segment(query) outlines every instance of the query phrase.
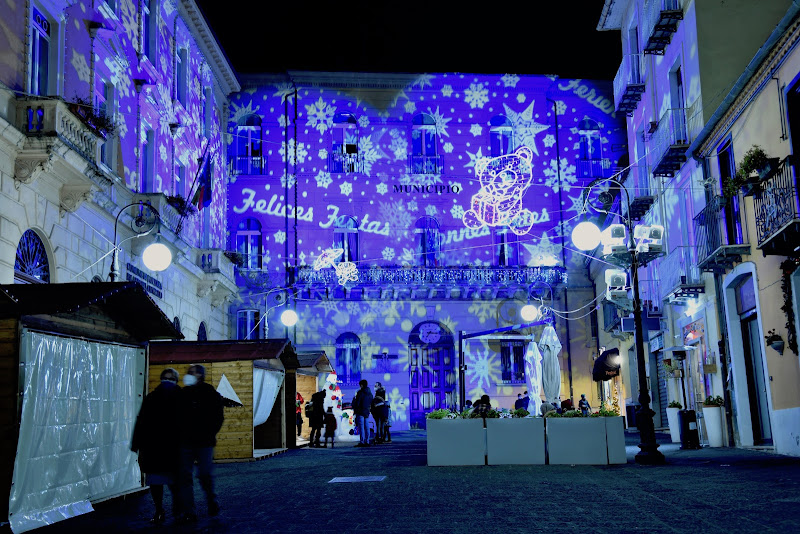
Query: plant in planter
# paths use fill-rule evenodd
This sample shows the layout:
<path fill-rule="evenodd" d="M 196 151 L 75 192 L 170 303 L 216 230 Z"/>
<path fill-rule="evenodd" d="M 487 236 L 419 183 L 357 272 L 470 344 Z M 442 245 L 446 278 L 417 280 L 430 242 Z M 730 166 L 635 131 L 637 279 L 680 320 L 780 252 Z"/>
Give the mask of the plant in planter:
<path fill-rule="evenodd" d="M 723 185 L 723 193 L 726 198 L 731 198 L 737 194 L 740 188 L 745 196 L 761 193 L 761 183 L 772 175 L 778 166 L 779 158 L 770 158 L 762 148 L 757 145 L 753 145 L 744 155 L 738 166 L 736 174 L 733 178 L 726 178 Z"/>
<path fill-rule="evenodd" d="M 703 402 L 703 406 L 716 407 L 720 407 L 724 406 L 724 400 L 721 396 L 717 395 L 717 396 L 707 396 Z"/>
<path fill-rule="evenodd" d="M 433 411 L 426 414 L 426 419 L 457 419 L 461 418 L 461 414 L 457 412 L 452 411 L 448 409 L 439 409 Z"/>
<path fill-rule="evenodd" d="M 241 268 L 244 264 L 244 255 L 238 252 L 231 251 L 227 251 L 223 254 L 235 265 Z"/>
<path fill-rule="evenodd" d="M 674 401 L 670 401 L 668 408 L 673 408 L 682 409 L 682 405 L 680 402 Z"/>
<path fill-rule="evenodd" d="M 781 336 L 777 334 L 775 329 L 770 329 L 765 337 L 766 343 L 768 345 L 782 355 L 784 350 L 785 344 Z"/>
<path fill-rule="evenodd" d="M 708 442 L 710 447 L 721 447 L 723 443 L 722 425 L 724 400 L 720 395 L 715 396 L 710 396 L 705 399 L 703 403 L 703 417 L 705 421 Z"/>
<path fill-rule="evenodd" d="M 669 402 L 667 410 L 667 420 L 672 443 L 681 443 L 680 434 L 680 420 L 678 412 L 683 408 L 681 403 L 673 400 Z"/>
<path fill-rule="evenodd" d="M 167 195 L 167 203 L 169 204 L 183 217 L 191 216 L 197 213 L 197 208 L 182 196 L 178 194 L 179 195 Z"/>
<path fill-rule="evenodd" d="M 104 139 L 115 132 L 116 126 L 110 116 L 102 112 L 98 109 L 89 101 L 80 97 L 76 97 L 73 102 L 67 103 L 69 110 L 77 117 L 91 130 L 96 134 Z"/>
<path fill-rule="evenodd" d="M 512 413 L 512 417 L 517 418 L 524 418 L 529 416 L 529 412 L 523 408 L 515 409 Z"/>

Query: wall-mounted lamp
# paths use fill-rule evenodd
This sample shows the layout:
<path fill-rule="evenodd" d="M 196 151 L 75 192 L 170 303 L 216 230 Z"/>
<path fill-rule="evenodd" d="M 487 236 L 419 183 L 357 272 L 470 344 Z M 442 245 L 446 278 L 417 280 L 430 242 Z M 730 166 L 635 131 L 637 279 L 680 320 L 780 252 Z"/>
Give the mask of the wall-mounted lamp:
<path fill-rule="evenodd" d="M 776 333 L 775 329 L 768 330 L 768 334 L 765 338 L 767 344 L 781 355 L 784 353 L 785 343 L 781 336 Z"/>
<path fill-rule="evenodd" d="M 160 242 L 160 216 L 157 210 L 144 201 L 138 201 L 122 207 L 115 218 L 113 248 L 109 279 L 113 283 L 120 275 L 118 264 L 119 260 L 118 255 L 121 249 L 117 242 L 117 232 L 120 217 L 125 210 L 134 206 L 138 206 L 138 212 L 131 220 L 130 227 L 134 234 L 131 239 L 145 236 L 151 233 L 153 229 L 158 229 L 155 241 L 146 247 L 142 254 L 142 261 L 148 269 L 159 272 L 165 270 L 172 262 L 172 252 L 167 246 Z"/>

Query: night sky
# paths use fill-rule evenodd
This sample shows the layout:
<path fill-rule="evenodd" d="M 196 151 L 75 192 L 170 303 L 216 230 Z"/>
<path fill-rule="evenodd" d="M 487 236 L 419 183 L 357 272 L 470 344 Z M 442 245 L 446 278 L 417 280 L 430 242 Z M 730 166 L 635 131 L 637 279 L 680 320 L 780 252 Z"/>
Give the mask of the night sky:
<path fill-rule="evenodd" d="M 620 33 L 596 31 L 604 0 L 543 0 L 479 2 L 446 2 L 412 0 L 394 3 L 383 0 L 367 0 L 314 2 L 296 1 L 274 2 L 231 2 L 227 0 L 196 0 L 234 68 L 238 73 L 279 72 L 289 70 L 428 73 L 449 72 L 501 74 L 554 74 L 567 78 L 612 80 L 621 60 Z"/>

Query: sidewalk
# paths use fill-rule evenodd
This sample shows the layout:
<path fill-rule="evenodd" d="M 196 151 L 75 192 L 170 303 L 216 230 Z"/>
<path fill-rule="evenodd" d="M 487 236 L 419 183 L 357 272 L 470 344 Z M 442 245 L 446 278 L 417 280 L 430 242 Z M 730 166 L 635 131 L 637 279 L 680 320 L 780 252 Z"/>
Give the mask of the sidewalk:
<path fill-rule="evenodd" d="M 638 434 L 626 433 L 628 464 L 615 466 L 522 466 L 426 467 L 425 431 L 410 431 L 393 434 L 393 443 L 357 449 L 354 443 L 337 443 L 334 449 L 300 448 L 256 462 L 217 464 L 216 480 L 222 511 L 217 518 L 206 517 L 204 497 L 196 483 L 195 488 L 200 520 L 192 526 L 174 526 L 170 517 L 165 526 L 155 527 L 148 522 L 154 511 L 148 492 L 96 505 L 96 512 L 36 530 L 42 534 L 72 532 L 125 532 L 316 533 L 383 532 L 398 533 L 616 533 L 699 532 L 706 533 L 797 532 L 800 515 L 800 459 L 749 450 L 722 448 L 682 451 L 663 434 L 657 435 L 668 464 L 656 467 L 634 464 Z M 373 477 L 379 481 L 330 483 L 335 477 Z"/>

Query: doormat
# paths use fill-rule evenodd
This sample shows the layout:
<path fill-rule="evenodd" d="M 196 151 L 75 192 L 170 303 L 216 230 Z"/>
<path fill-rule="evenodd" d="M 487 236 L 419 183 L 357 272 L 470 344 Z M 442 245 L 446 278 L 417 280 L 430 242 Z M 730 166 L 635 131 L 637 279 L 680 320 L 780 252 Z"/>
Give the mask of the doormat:
<path fill-rule="evenodd" d="M 383 476 L 359 476 L 355 477 L 336 477 L 330 480 L 329 483 L 342 483 L 365 482 L 378 482 L 382 481 L 387 477 Z"/>

